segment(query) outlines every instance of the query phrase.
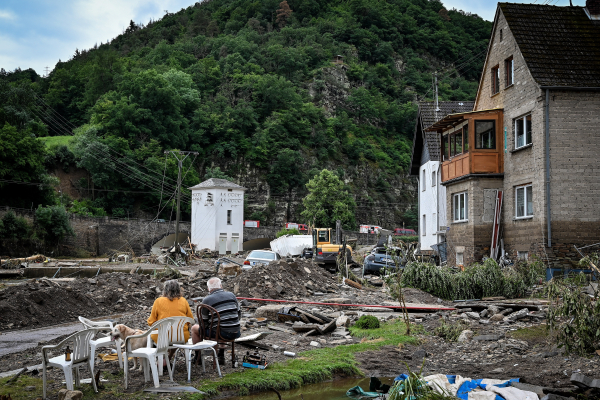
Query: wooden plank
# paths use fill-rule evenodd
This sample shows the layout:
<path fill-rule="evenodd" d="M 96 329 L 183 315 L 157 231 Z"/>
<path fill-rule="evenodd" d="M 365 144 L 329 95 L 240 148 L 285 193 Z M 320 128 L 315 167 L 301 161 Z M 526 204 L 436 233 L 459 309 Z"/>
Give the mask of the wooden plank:
<path fill-rule="evenodd" d="M 335 319 L 331 321 L 322 329 L 322 333 L 324 334 L 329 333 L 335 330 L 336 328 L 336 321 Z"/>
<path fill-rule="evenodd" d="M 303 325 L 295 325 L 291 328 L 296 332 L 305 332 L 316 329 L 319 329 L 319 326 L 316 324 L 305 324 Z"/>
<path fill-rule="evenodd" d="M 304 316 L 305 316 L 309 319 L 311 319 L 321 324 L 323 324 L 326 322 L 321 319 L 317 317 L 310 313 L 304 311 L 298 308 L 294 310 Z"/>

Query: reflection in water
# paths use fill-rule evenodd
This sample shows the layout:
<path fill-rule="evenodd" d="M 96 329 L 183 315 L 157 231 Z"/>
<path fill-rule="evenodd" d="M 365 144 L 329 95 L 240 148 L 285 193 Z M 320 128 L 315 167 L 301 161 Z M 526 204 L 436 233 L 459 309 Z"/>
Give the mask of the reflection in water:
<path fill-rule="evenodd" d="M 345 393 L 350 388 L 358 385 L 362 387 L 365 391 L 369 391 L 369 378 L 349 378 L 302 386 L 301 388 L 280 392 L 282 396 L 282 400 L 301 400 L 302 393 L 304 400 L 349 400 Z M 278 400 L 277 395 L 273 392 L 267 392 L 254 395 L 229 398 L 229 400 Z M 383 383 L 391 385 L 394 378 L 385 378 L 379 378 Z"/>

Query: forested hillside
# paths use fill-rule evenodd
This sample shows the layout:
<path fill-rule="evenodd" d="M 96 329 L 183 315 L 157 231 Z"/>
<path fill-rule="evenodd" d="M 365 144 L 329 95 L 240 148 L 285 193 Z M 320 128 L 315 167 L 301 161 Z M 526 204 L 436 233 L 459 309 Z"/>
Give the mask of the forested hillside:
<path fill-rule="evenodd" d="M 443 8 L 442 2 L 422 0 L 353 0 L 345 1 L 287 0 L 207 0 L 142 26 L 132 22 L 123 34 L 91 49 L 77 49 L 71 59 L 60 63 L 45 79 L 29 70 L 0 73 L 0 131 L 5 146 L 15 147 L 11 155 L 0 162 L 0 205 L 27 206 L 52 201 L 47 186 L 24 186 L 21 181 L 52 184 L 45 171 L 87 171 L 70 180 L 80 195 L 66 200 L 72 211 L 98 215 L 145 216 L 170 218 L 172 188 L 177 171 L 175 159 L 164 155 L 164 150 L 190 150 L 200 153 L 185 160 L 185 185 L 190 186 L 209 176 L 227 176 L 248 188 L 246 217 L 272 223 L 299 218 L 299 200 L 305 193 L 305 183 L 324 167 L 336 172 L 355 196 L 358 222 L 416 225 L 414 185 L 405 176 L 409 164 L 417 100 L 432 99 L 432 74 L 438 70 L 440 100 L 473 100 L 492 24 L 475 15 Z M 15 172 L 14 163 L 21 158 L 19 142 L 26 143 L 39 158 L 28 163 L 27 173 Z M 75 135 L 71 141 L 59 140 L 46 151 L 33 137 Z M 189 208 L 189 192 L 183 198 Z"/>

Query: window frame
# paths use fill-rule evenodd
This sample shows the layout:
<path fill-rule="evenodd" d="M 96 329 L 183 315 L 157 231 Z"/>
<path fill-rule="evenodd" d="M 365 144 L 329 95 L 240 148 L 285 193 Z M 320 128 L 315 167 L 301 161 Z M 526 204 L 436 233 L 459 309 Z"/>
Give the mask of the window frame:
<path fill-rule="evenodd" d="M 435 170 L 432 170 L 432 182 L 431 186 L 434 187 L 436 186 L 437 180 L 437 174 Z"/>
<path fill-rule="evenodd" d="M 423 214 L 422 217 L 422 236 L 426 236 L 426 230 L 427 232 L 426 225 L 426 214 Z"/>
<path fill-rule="evenodd" d="M 474 120 L 474 125 L 475 145 L 475 149 L 480 150 L 496 150 L 497 146 L 496 124 L 496 120 L 486 120 L 482 119 L 480 120 Z M 478 140 L 477 124 L 480 122 L 492 122 L 493 126 L 493 147 L 489 148 L 482 147 L 478 147 Z"/>
<path fill-rule="evenodd" d="M 514 149 L 516 150 L 528 146 L 532 144 L 532 114 L 530 113 L 522 116 L 518 118 L 514 119 L 513 125 L 514 133 Z M 518 127 L 517 127 L 520 122 L 522 123 L 522 135 L 518 135 Z M 518 144 L 518 138 L 523 135 L 524 144 L 520 146 Z M 527 120 L 528 116 L 530 122 L 528 127 Z M 526 129 L 529 128 L 529 131 Z"/>
<path fill-rule="evenodd" d="M 465 192 L 456 193 L 452 195 L 452 217 L 454 223 L 467 222 L 468 220 L 468 191 L 463 191 Z M 464 218 L 460 218 L 460 200 L 461 196 L 463 198 L 464 208 Z M 457 216 L 458 213 L 458 218 Z"/>
<path fill-rule="evenodd" d="M 227 210 L 227 225 L 232 225 L 232 210 Z"/>
<path fill-rule="evenodd" d="M 514 85 L 514 58 L 515 57 L 511 56 L 505 60 L 505 88 L 507 88 L 513 85 Z"/>
<path fill-rule="evenodd" d="M 534 214 L 533 205 L 533 187 L 531 183 L 529 184 L 521 185 L 515 187 L 515 219 L 529 219 L 533 218 Z M 519 210 L 518 201 L 519 191 L 523 190 L 523 215 L 519 216 Z M 528 202 L 532 203 L 531 204 L 531 214 L 528 214 Z M 530 195 L 531 199 L 528 198 L 528 188 L 530 188 Z"/>
<path fill-rule="evenodd" d="M 426 186 L 427 188 L 426 181 L 426 171 L 424 168 L 422 171 L 422 180 L 421 185 L 422 191 L 426 191 Z"/>
<path fill-rule="evenodd" d="M 500 74 L 499 65 L 497 65 L 491 68 L 491 88 L 492 92 L 491 94 L 492 96 L 499 93 L 500 89 Z"/>

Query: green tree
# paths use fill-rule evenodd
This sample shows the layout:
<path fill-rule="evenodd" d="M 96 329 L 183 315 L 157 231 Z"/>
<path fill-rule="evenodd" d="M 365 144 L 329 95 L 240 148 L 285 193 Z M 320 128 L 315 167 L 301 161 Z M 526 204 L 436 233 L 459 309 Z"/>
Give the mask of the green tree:
<path fill-rule="evenodd" d="M 228 180 L 234 182 L 233 178 L 230 177 L 223 171 L 218 166 L 213 168 L 209 167 L 207 168 L 205 173 L 204 176 L 204 180 L 207 180 L 212 178 Z"/>
<path fill-rule="evenodd" d="M 51 243 L 55 244 L 59 242 L 67 236 L 74 236 L 75 234 L 70 224 L 69 218 L 68 214 L 63 206 L 48 206 L 44 207 L 40 206 L 36 210 L 35 214 L 36 220 L 36 226 L 40 231 L 40 235 L 47 244 Z"/>
<path fill-rule="evenodd" d="M 31 226 L 25 218 L 17 216 L 13 211 L 9 211 L 4 215 L 0 221 L 0 238 L 5 239 L 26 239 L 30 237 L 31 231 Z"/>
<path fill-rule="evenodd" d="M 306 184 L 309 193 L 303 200 L 304 210 L 301 215 L 311 224 L 318 227 L 335 227 L 336 220 L 340 220 L 344 229 L 356 229 L 355 214 L 356 203 L 349 192 L 345 187 L 344 183 L 334 172 L 324 169 Z"/>

